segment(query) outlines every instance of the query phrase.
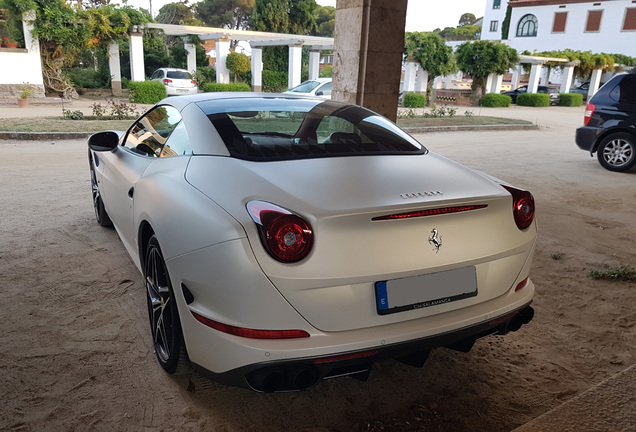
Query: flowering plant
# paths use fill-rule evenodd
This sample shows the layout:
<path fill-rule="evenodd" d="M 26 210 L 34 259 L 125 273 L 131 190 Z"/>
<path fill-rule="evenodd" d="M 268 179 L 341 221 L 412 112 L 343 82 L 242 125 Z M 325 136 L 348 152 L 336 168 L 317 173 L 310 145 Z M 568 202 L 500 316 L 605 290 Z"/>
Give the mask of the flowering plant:
<path fill-rule="evenodd" d="M 6 43 L 15 43 L 16 41 L 15 39 L 7 37 L 4 37 L 3 41 Z"/>

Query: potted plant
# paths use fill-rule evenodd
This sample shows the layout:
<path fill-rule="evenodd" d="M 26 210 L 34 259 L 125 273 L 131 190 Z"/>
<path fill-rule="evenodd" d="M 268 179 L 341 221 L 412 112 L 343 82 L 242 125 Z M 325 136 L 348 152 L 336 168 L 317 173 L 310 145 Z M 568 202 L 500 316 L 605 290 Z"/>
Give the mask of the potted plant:
<path fill-rule="evenodd" d="M 18 47 L 18 43 L 15 39 L 7 37 L 5 37 L 4 40 L 4 46 L 8 48 L 16 48 Z"/>
<path fill-rule="evenodd" d="M 29 102 L 28 98 L 32 96 L 34 92 L 34 90 L 33 86 L 28 83 L 25 83 L 19 87 L 20 93 L 18 100 L 18 106 L 21 107 L 27 107 Z"/>

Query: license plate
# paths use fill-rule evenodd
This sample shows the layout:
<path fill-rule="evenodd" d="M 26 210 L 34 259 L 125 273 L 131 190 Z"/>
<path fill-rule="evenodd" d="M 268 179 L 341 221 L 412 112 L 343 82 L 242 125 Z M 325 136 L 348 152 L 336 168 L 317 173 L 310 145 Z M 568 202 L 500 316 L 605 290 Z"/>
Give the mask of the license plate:
<path fill-rule="evenodd" d="M 417 276 L 376 282 L 375 286 L 377 307 L 377 314 L 383 315 L 435 306 L 475 296 L 477 295 L 477 287 L 476 270 L 473 266 L 453 270 Z"/>
<path fill-rule="evenodd" d="M 178 89 L 177 88 L 177 92 L 180 93 L 188 93 L 189 91 L 190 90 Z"/>

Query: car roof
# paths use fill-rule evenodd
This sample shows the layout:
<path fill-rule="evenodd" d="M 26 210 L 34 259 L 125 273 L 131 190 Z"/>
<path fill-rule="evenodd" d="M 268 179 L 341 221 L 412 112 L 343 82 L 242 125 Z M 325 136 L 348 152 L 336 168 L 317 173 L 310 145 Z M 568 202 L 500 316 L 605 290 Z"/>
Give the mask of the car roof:
<path fill-rule="evenodd" d="M 296 99 L 313 100 L 321 102 L 324 102 L 324 99 L 318 97 L 303 95 L 275 93 L 249 92 L 206 92 L 191 95 L 171 96 L 160 101 L 155 105 L 171 105 L 181 111 L 189 104 L 211 100 L 234 99 L 264 98 L 271 99 Z"/>

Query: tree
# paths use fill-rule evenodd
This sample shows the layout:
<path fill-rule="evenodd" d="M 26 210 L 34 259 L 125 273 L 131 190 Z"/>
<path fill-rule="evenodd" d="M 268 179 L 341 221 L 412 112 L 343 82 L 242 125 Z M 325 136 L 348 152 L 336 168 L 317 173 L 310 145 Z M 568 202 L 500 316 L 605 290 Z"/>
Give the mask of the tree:
<path fill-rule="evenodd" d="M 250 28 L 250 17 L 254 8 L 255 0 L 204 0 L 196 4 L 196 13 L 198 18 L 208 26 L 244 30 Z"/>
<path fill-rule="evenodd" d="M 314 33 L 316 36 L 333 37 L 335 28 L 335 18 L 336 8 L 329 6 L 324 6 L 318 8 L 316 12 L 316 17 L 315 21 L 316 25 L 316 29 Z"/>
<path fill-rule="evenodd" d="M 427 94 L 427 100 L 430 100 L 430 95 L 434 78 L 438 76 L 445 75 L 455 72 L 457 68 L 453 58 L 453 51 L 451 47 L 447 45 L 445 39 L 438 35 L 433 33 L 414 32 L 405 34 L 405 41 L 407 58 L 418 62 L 424 71 L 428 71 Z"/>
<path fill-rule="evenodd" d="M 226 66 L 228 70 L 234 74 L 234 81 L 236 84 L 237 78 L 237 74 L 248 73 L 251 69 L 251 62 L 248 56 L 242 53 L 232 52 L 227 56 L 226 62 Z"/>
<path fill-rule="evenodd" d="M 465 13 L 461 15 L 459 22 L 459 26 L 463 26 L 469 24 L 473 24 L 476 20 L 476 18 L 474 14 L 470 13 Z"/>
<path fill-rule="evenodd" d="M 466 42 L 457 47 L 456 56 L 456 60 L 460 70 L 470 75 L 473 80 L 472 88 L 473 92 L 473 103 L 477 102 L 485 92 L 485 87 L 488 76 L 492 74 L 504 74 L 517 63 L 519 58 L 516 50 L 506 45 L 500 43 L 483 40 L 480 41 Z"/>
<path fill-rule="evenodd" d="M 159 12 L 156 18 L 157 22 L 165 24 L 188 24 L 193 22 L 195 15 L 192 7 L 187 5 L 184 1 L 184 3 L 169 3 L 160 8 Z"/>

